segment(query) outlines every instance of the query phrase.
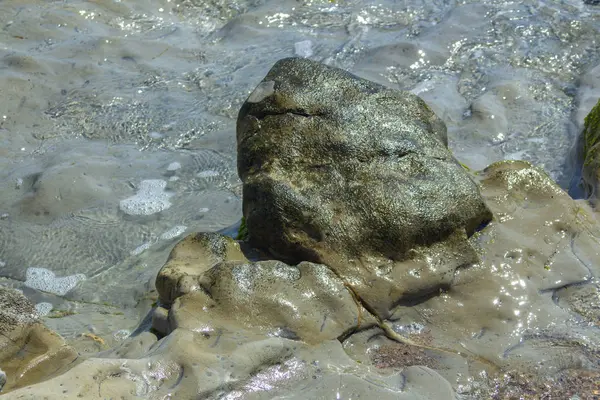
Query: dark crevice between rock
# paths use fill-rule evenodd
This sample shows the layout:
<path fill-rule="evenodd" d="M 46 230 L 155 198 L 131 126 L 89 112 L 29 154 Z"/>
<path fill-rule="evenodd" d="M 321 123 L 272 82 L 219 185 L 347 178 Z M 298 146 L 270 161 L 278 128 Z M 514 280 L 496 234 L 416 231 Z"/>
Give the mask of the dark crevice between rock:
<path fill-rule="evenodd" d="M 440 284 L 429 292 L 424 293 L 420 293 L 419 295 L 404 298 L 398 301 L 393 304 L 392 309 L 400 306 L 405 307 L 413 307 L 430 300 L 438 296 L 442 293 L 449 291 L 451 288 L 451 284 Z"/>
<path fill-rule="evenodd" d="M 593 279 L 591 277 L 581 281 L 569 283 L 564 285 L 552 288 L 543 289 L 539 290 L 540 294 L 552 293 L 551 299 L 556 306 L 562 308 L 559 303 L 560 301 L 560 297 L 558 293 L 560 290 L 567 289 L 571 287 L 575 287 L 582 286 L 592 283 Z"/>
<path fill-rule="evenodd" d="M 374 327 L 378 325 L 372 323 L 368 324 L 360 324 L 360 320 L 357 325 L 350 328 L 337 337 L 338 341 L 343 344 L 344 342 L 345 341 L 353 335 L 357 333 Z"/>
<path fill-rule="evenodd" d="M 254 117 L 260 121 L 264 119 L 269 116 L 279 116 L 287 114 L 290 114 L 302 117 L 308 118 L 319 117 L 324 117 L 328 115 L 325 113 L 311 113 L 304 109 L 287 109 L 279 111 L 266 111 L 251 113 L 247 115 Z"/>
<path fill-rule="evenodd" d="M 378 325 L 382 330 L 384 335 L 391 340 L 405 345 L 417 347 L 437 352 L 445 353 L 473 359 L 482 363 L 490 367 L 495 371 L 499 371 L 500 367 L 489 360 L 475 354 L 469 355 L 470 351 L 465 348 L 466 352 L 460 352 L 453 350 L 438 347 L 430 346 L 416 342 L 394 331 L 377 312 L 377 311 L 359 296 L 350 285 L 337 274 L 338 273 L 326 265 L 344 283 L 344 285 L 357 303 L 360 311 L 361 304 L 377 321 Z M 337 339 L 341 342 L 351 336 L 353 333 L 358 332 L 361 327 L 359 322 L 357 327 L 353 328 L 354 330 L 349 331 L 347 336 L 342 335 Z M 429 295 L 432 297 L 439 295 L 439 291 Z M 374 325 L 365 326 L 366 329 L 371 327 Z"/>
<path fill-rule="evenodd" d="M 566 289 L 570 287 L 582 286 L 590 283 L 593 281 L 594 275 L 591 268 L 585 261 L 580 258 L 575 249 L 575 240 L 578 236 L 578 233 L 572 233 L 570 239 L 570 247 L 571 251 L 575 257 L 579 262 L 588 272 L 589 276 L 577 282 L 573 282 L 558 286 L 539 290 L 539 293 L 543 294 L 551 292 L 553 301 L 558 307 L 558 296 L 557 292 L 563 289 Z M 551 258 L 556 254 L 552 254 Z"/>

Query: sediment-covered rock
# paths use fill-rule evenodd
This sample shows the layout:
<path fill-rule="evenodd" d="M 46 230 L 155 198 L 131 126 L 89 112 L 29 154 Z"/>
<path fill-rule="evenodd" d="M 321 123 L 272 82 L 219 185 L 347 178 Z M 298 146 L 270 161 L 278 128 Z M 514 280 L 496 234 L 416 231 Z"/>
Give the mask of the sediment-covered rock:
<path fill-rule="evenodd" d="M 503 370 L 514 370 L 550 376 L 562 369 L 596 369 L 600 359 L 600 341 L 596 332 L 598 324 L 597 314 L 592 310 L 600 308 L 600 298 L 588 295 L 598 290 L 597 278 L 600 274 L 600 225 L 589 206 L 585 202 L 573 200 L 540 169 L 521 161 L 506 161 L 492 165 L 477 175 L 484 199 L 497 218 L 470 239 L 480 255 L 481 262 L 477 266 L 458 272 L 452 289 L 410 307 L 397 307 L 389 326 L 398 331 L 411 324 L 427 327 L 428 345 L 448 349 L 484 360 Z M 582 307 L 581 296 L 590 302 Z"/>
<path fill-rule="evenodd" d="M 161 303 L 171 305 L 170 310 L 160 307 L 154 311 L 154 328 L 166 335 L 175 329 L 181 328 L 213 334 L 245 330 L 259 334 L 302 340 L 308 343 L 317 343 L 347 335 L 357 328 L 372 325 L 377 321 L 362 306 L 340 279 L 326 266 L 305 261 L 294 267 L 276 260 L 249 261 L 240 250 L 239 244 L 231 239 L 217 234 L 193 234 L 175 247 L 168 262 L 158 275 L 157 282 Z"/>
<path fill-rule="evenodd" d="M 218 263 L 226 260 L 231 261 L 247 261 L 246 256 L 241 252 L 239 243 L 232 239 L 223 235 L 212 233 L 200 233 L 190 235 L 176 245 L 170 254 L 166 264 L 162 268 L 156 279 L 156 287 L 162 303 L 168 306 L 177 298 L 194 290 L 198 290 L 198 278 L 206 271 Z"/>
<path fill-rule="evenodd" d="M 384 316 L 398 302 L 427 295 L 449 286 L 456 268 L 476 262 L 476 257 L 466 238 L 491 217 L 475 185 L 448 150 L 445 125 L 420 98 L 410 93 L 390 89 L 334 68 L 305 59 L 292 58 L 278 61 L 240 109 L 237 128 L 238 150 L 238 171 L 243 183 L 243 210 L 251 245 L 268 250 L 277 257 L 288 262 L 310 261 L 329 265 L 372 308 Z"/>
<path fill-rule="evenodd" d="M 177 329 L 150 349 L 144 358 L 123 359 L 92 358 L 80 364 L 68 372 L 48 382 L 22 389 L 9 395 L 7 399 L 96 399 L 117 398 L 158 400 L 166 398 L 183 399 L 220 399 L 224 398 L 271 399 L 280 396 L 291 399 L 370 398 L 397 400 L 449 399 L 453 397 L 452 387 L 436 372 L 426 367 L 415 366 L 383 376 L 373 372 L 369 366 L 359 364 L 345 353 L 340 342 L 331 339 L 314 346 L 283 338 L 266 338 L 240 341 L 244 335 L 213 335 L 181 329 Z"/>
<path fill-rule="evenodd" d="M 46 379 L 57 372 L 77 358 L 77 354 L 71 347 L 67 346 L 61 337 L 43 325 L 39 320 L 34 305 L 24 296 L 16 290 L 0 287 L 0 365 L 1 369 L 0 388 L 4 392 Z"/>

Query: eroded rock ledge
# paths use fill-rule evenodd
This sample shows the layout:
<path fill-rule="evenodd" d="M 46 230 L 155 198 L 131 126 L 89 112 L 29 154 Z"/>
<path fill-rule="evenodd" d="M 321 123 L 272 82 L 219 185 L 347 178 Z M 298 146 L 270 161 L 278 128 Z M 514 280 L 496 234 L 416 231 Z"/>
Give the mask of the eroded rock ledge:
<path fill-rule="evenodd" d="M 243 182 L 247 240 L 239 241 L 214 233 L 192 234 L 176 245 L 155 282 L 161 299 L 153 312 L 153 330 L 128 339 L 122 346 L 91 358 L 57 378 L 9 393 L 7 399 L 74 398 L 214 399 L 327 398 L 446 399 L 517 398 L 522 395 L 585 398 L 598 388 L 600 296 L 597 278 L 600 271 L 600 226 L 588 203 L 574 201 L 542 171 L 524 162 L 500 162 L 471 175 L 449 153 L 444 125 L 419 98 L 408 93 L 391 90 L 330 67 L 302 59 L 286 59 L 277 63 L 243 105 L 238 120 L 238 170 Z"/>

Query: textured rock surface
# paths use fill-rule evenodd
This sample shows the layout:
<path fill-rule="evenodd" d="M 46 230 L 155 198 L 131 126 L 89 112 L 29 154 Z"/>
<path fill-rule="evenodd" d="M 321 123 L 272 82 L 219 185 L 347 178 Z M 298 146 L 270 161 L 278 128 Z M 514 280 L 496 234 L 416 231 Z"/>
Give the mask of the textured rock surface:
<path fill-rule="evenodd" d="M 250 262 L 241 251 L 238 243 L 229 238 L 215 234 L 194 234 L 184 240 L 175 247 L 168 262 L 158 275 L 157 281 L 162 303 L 172 305 L 169 311 L 161 306 L 154 311 L 154 328 L 165 335 L 180 327 L 213 335 L 246 330 L 259 334 L 297 339 L 310 343 L 318 343 L 345 335 L 358 328 L 374 324 L 375 320 L 360 304 L 342 282 L 330 269 L 323 265 L 304 262 L 292 267 L 279 261 L 264 261 Z"/>
<path fill-rule="evenodd" d="M 77 358 L 77 354 L 73 349 L 66 345 L 61 337 L 40 323 L 33 304 L 20 293 L 14 290 L 0 287 L 0 365 L 4 382 L 1 384 L 3 392 L 9 391 L 47 378 L 72 362 Z"/>
<path fill-rule="evenodd" d="M 393 315 L 394 322 L 387 322 L 394 331 L 405 332 L 409 326 L 421 326 L 426 331 L 428 345 L 478 357 L 479 361 L 488 362 L 504 370 L 514 370 L 535 374 L 528 380 L 538 382 L 539 376 L 554 377 L 562 370 L 580 370 L 581 376 L 597 370 L 600 360 L 600 341 L 597 334 L 600 297 L 589 294 L 597 293 L 600 273 L 600 225 L 587 203 L 574 201 L 542 171 L 525 162 L 515 161 L 494 164 L 478 175 L 484 198 L 496 217 L 494 221 L 470 239 L 481 255 L 481 264 L 457 274 L 454 284 L 450 290 L 412 307 L 398 307 Z M 490 392 L 481 391 L 472 385 L 465 385 L 458 389 L 479 398 L 489 398 Z M 549 383 L 548 390 L 553 384 L 558 391 L 559 383 Z M 593 383 L 593 374 L 585 380 Z"/>
<path fill-rule="evenodd" d="M 316 346 L 281 338 L 268 338 L 240 343 L 239 339 L 225 335 L 215 336 L 178 329 L 150 349 L 144 358 L 136 359 L 90 359 L 51 381 L 26 388 L 8 395 L 6 399 L 39 399 L 42 394 L 49 399 L 101 399 L 114 398 L 141 399 L 221 399 L 225 398 L 270 399 L 280 396 L 291 399 L 370 398 L 402 400 L 449 399 L 454 396 L 450 385 L 437 373 L 426 367 L 415 366 L 383 376 L 356 362 L 347 355 L 338 341 L 326 341 Z"/>
<path fill-rule="evenodd" d="M 226 259 L 230 261 L 236 260 L 247 261 L 247 259 L 241 251 L 238 243 L 229 237 L 217 234 L 205 234 L 201 233 L 188 236 L 174 247 L 167 262 L 158 275 L 156 282 L 156 288 L 163 303 L 169 306 L 176 298 L 198 288 L 198 278 L 207 270 L 216 264 Z"/>
<path fill-rule="evenodd" d="M 583 143 L 583 168 L 582 175 L 584 183 L 584 188 L 586 197 L 591 197 L 593 202 L 597 202 L 600 176 L 600 100 L 592 109 L 585 119 L 583 130 L 581 134 L 581 139 Z"/>
<path fill-rule="evenodd" d="M 362 309 L 363 326 L 339 336 L 345 326 L 356 324 L 358 307 L 340 279 L 325 270 L 325 266 L 304 262 L 295 267 L 274 261 L 235 260 L 246 250 L 237 243 L 213 234 L 197 234 L 184 239 L 162 271 L 170 278 L 163 281 L 164 296 L 173 296 L 170 308 L 160 308 L 168 335 L 159 341 L 149 332 L 129 339 L 120 347 L 87 360 L 65 374 L 42 383 L 7 394 L 8 399 L 36 399 L 43 395 L 50 399 L 77 398 L 103 399 L 113 397 L 161 399 L 170 394 L 172 398 L 222 398 L 226 396 L 253 399 L 281 397 L 300 398 L 350 398 L 449 399 L 459 394 L 462 399 L 545 397 L 560 398 L 585 397 L 598 388 L 600 343 L 597 336 L 600 301 L 597 278 L 600 273 L 599 237 L 600 225 L 587 204 L 571 200 L 543 171 L 523 162 L 496 163 L 477 175 L 486 204 L 494 211 L 495 220 L 469 240 L 482 259 L 476 266 L 458 271 L 452 288 L 414 305 L 401 305 L 394 310 L 393 318 L 380 322 Z M 188 291 L 175 291 L 182 277 L 194 277 Z M 175 272 L 172 267 L 178 258 L 186 268 Z"/>
<path fill-rule="evenodd" d="M 242 107 L 238 119 L 238 172 L 244 184 L 243 208 L 251 245 L 267 249 L 282 260 L 295 263 L 304 260 L 327 264 L 354 289 L 364 301 L 384 316 L 396 302 L 426 295 L 449 285 L 455 269 L 476 261 L 475 253 L 470 250 L 466 238 L 491 217 L 475 185 L 448 151 L 445 126 L 423 101 L 411 93 L 392 90 L 337 69 L 305 59 L 292 58 L 278 61 Z"/>

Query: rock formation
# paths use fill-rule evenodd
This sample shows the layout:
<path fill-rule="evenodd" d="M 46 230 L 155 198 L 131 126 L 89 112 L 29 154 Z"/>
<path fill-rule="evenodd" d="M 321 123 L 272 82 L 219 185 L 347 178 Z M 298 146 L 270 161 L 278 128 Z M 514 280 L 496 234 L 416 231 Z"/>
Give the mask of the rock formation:
<path fill-rule="evenodd" d="M 159 299 L 152 316 L 152 330 L 130 337 L 118 348 L 91 357 L 60 376 L 7 394 L 7 399 L 94 399 L 117 398 L 138 399 L 307 398 L 449 399 L 518 398 L 588 398 L 600 389 L 600 342 L 597 332 L 600 315 L 600 254 L 600 225 L 588 203 L 571 199 L 546 173 L 526 162 L 504 161 L 469 175 L 447 151 L 444 126 L 418 97 L 388 89 L 332 68 L 302 59 L 285 59 L 276 64 L 241 109 L 238 122 L 239 172 L 244 184 L 244 241 L 213 233 L 196 233 L 177 244 L 155 281 Z"/>
<path fill-rule="evenodd" d="M 0 287 L 0 390 L 7 391 L 46 379 L 74 361 L 77 357 L 77 353 L 65 343 L 61 337 L 46 327 L 38 320 L 37 313 L 32 303 L 23 295 L 15 290 Z"/>
<path fill-rule="evenodd" d="M 243 210 L 251 245 L 270 251 L 274 256 L 291 263 L 309 261 L 326 264 L 355 290 L 368 307 L 386 316 L 395 304 L 431 294 L 449 286 L 455 270 L 477 261 L 466 239 L 480 226 L 492 218 L 475 185 L 448 150 L 445 124 L 418 97 L 407 92 L 392 90 L 337 69 L 305 59 L 292 58 L 278 61 L 242 107 L 238 119 L 238 172 L 243 182 Z"/>

